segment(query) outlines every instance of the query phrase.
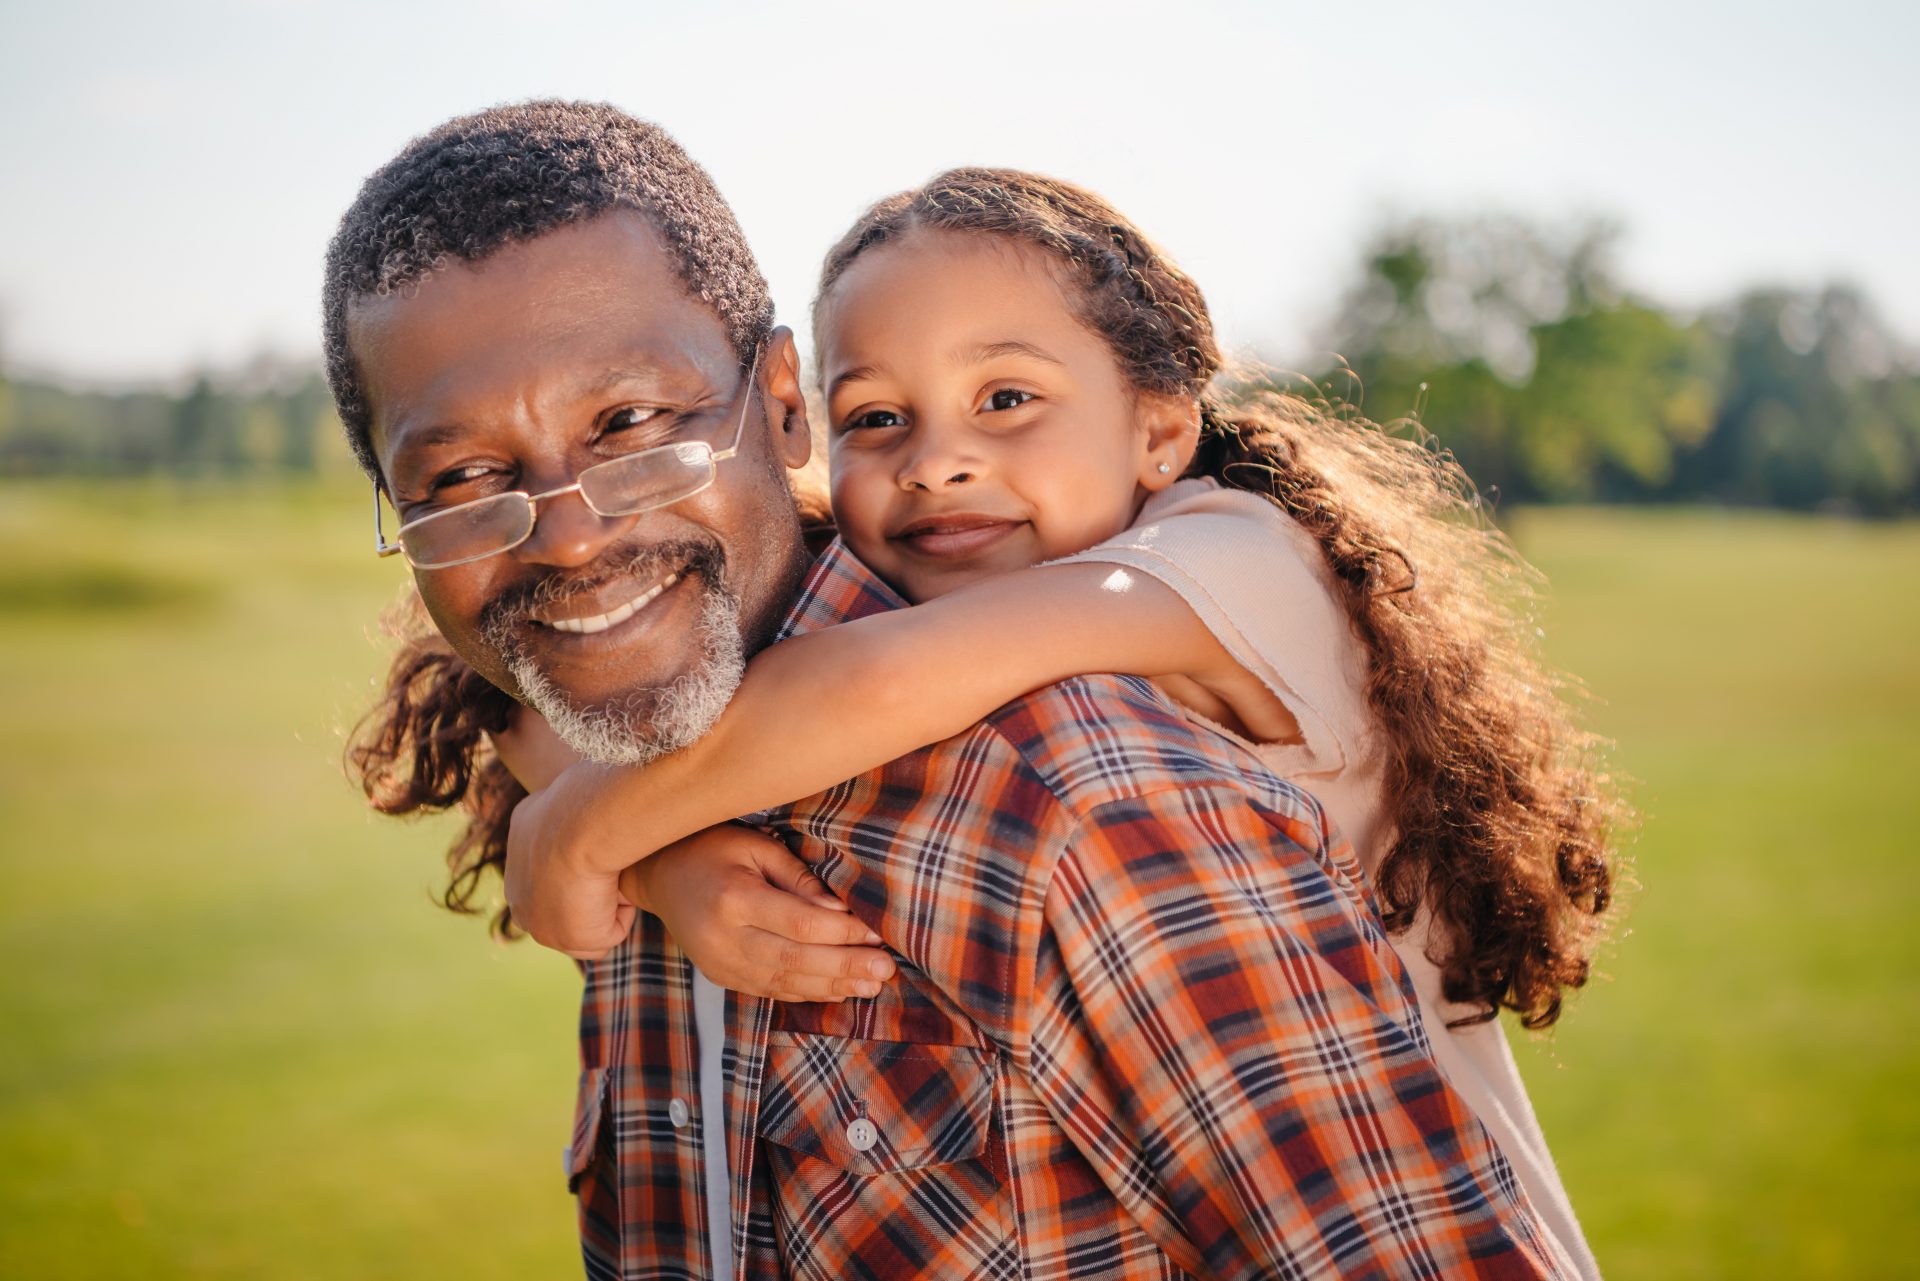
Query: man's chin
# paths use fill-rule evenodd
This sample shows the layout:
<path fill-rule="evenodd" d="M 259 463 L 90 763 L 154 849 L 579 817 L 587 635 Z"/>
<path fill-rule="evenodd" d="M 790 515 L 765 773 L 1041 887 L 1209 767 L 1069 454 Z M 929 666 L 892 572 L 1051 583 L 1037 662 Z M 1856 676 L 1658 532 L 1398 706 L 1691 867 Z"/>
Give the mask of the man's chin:
<path fill-rule="evenodd" d="M 514 675 L 526 703 L 540 714 L 569 747 L 590 761 L 613 766 L 643 765 L 687 746 L 711 730 L 739 683 L 741 672 L 739 665 L 704 665 L 663 687 L 640 688 L 616 699 L 580 706 L 573 703 L 541 672 L 527 664 L 516 664 Z"/>
<path fill-rule="evenodd" d="M 696 658 L 691 667 L 663 685 L 637 687 L 579 702 L 553 680 L 528 652 L 508 644 L 499 649 L 520 698 L 540 714 L 568 746 L 588 759 L 606 765 L 642 765 L 687 746 L 707 733 L 723 712 L 743 677 L 744 661 L 738 607 L 729 593 L 709 590 L 705 596 L 694 631 Z"/>

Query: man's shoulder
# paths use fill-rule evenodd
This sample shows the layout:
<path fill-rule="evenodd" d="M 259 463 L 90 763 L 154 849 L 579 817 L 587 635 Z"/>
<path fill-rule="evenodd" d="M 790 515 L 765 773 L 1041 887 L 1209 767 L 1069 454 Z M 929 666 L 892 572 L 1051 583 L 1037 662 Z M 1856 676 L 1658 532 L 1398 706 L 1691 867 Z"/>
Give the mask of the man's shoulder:
<path fill-rule="evenodd" d="M 1111 804 L 1177 789 L 1212 788 L 1236 793 L 1288 821 L 1324 831 L 1325 819 L 1316 800 L 1270 773 L 1244 745 L 1189 719 L 1147 681 L 1131 676 L 1087 675 L 1044 687 L 1006 704 L 966 733 L 911 754 L 795 808 L 821 826 L 883 826 L 898 836 L 925 824 L 947 837 L 975 826 L 962 812 L 989 809 L 996 829 L 1020 827 L 1036 850 L 1052 843 L 1046 838 L 1087 821 Z M 781 639 L 905 606 L 905 602 L 836 540 L 816 562 L 781 631 Z"/>
<path fill-rule="evenodd" d="M 1017 761 L 1075 820 L 1085 821 L 1111 805 L 1170 790 L 1207 788 L 1242 793 L 1249 803 L 1318 828 L 1325 823 L 1319 804 L 1297 786 L 1272 774 L 1243 743 L 1191 720 L 1142 678 L 1116 675 L 1086 675 L 1043 687 L 1003 706 L 983 721 L 982 728 L 1000 738 Z"/>

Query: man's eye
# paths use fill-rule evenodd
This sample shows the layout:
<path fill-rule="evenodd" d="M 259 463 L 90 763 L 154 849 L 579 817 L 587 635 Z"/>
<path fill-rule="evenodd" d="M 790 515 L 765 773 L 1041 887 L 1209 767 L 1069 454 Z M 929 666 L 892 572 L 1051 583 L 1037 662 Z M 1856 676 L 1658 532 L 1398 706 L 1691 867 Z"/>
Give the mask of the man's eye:
<path fill-rule="evenodd" d="M 610 434 L 626 431 L 651 424 L 657 424 L 664 416 L 666 411 L 657 407 L 635 406 L 619 410 L 610 415 L 606 421 L 605 431 Z"/>
<path fill-rule="evenodd" d="M 1036 398 L 1032 393 L 1014 388 L 1000 388 L 988 395 L 987 408 L 991 411 L 1011 410 Z"/>
<path fill-rule="evenodd" d="M 843 424 L 843 430 L 849 431 L 861 429 L 886 429 L 905 425 L 905 418 L 894 411 L 881 409 L 868 411 L 855 415 Z"/>
<path fill-rule="evenodd" d="M 435 477 L 430 488 L 432 497 L 451 496 L 458 500 L 467 496 L 464 491 L 476 488 L 480 483 L 497 473 L 497 468 L 482 464 L 476 464 L 448 469 Z"/>

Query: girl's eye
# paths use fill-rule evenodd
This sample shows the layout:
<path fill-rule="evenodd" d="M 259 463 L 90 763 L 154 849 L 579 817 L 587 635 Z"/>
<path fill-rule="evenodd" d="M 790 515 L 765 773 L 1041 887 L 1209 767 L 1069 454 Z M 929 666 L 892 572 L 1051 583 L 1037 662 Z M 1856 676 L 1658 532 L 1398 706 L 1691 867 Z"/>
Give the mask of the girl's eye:
<path fill-rule="evenodd" d="M 849 431 L 863 429 L 884 429 L 897 427 L 905 425 L 905 418 L 894 411 L 881 409 L 868 411 L 855 415 L 844 423 L 843 430 Z"/>
<path fill-rule="evenodd" d="M 1001 388 L 991 393 L 987 402 L 987 408 L 991 411 L 1001 411 L 1014 409 L 1034 399 L 1034 394 L 1015 388 Z"/>

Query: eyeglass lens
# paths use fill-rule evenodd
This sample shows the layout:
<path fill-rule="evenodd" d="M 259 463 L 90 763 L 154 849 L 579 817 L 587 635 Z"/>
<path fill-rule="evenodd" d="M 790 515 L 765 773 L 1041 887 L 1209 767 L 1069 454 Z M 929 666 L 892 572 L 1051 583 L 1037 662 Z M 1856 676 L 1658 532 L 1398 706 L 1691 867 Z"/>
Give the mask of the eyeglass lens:
<path fill-rule="evenodd" d="M 604 517 L 624 516 L 670 504 L 698 492 L 712 482 L 715 472 L 711 448 L 704 442 L 683 442 L 640 452 L 589 468 L 578 475 L 581 496 L 592 510 Z M 499 495 L 458 506 L 401 527 L 400 537 L 408 560 L 417 568 L 440 568 L 508 550 L 529 538 L 535 519 L 535 500 L 518 493 Z"/>

